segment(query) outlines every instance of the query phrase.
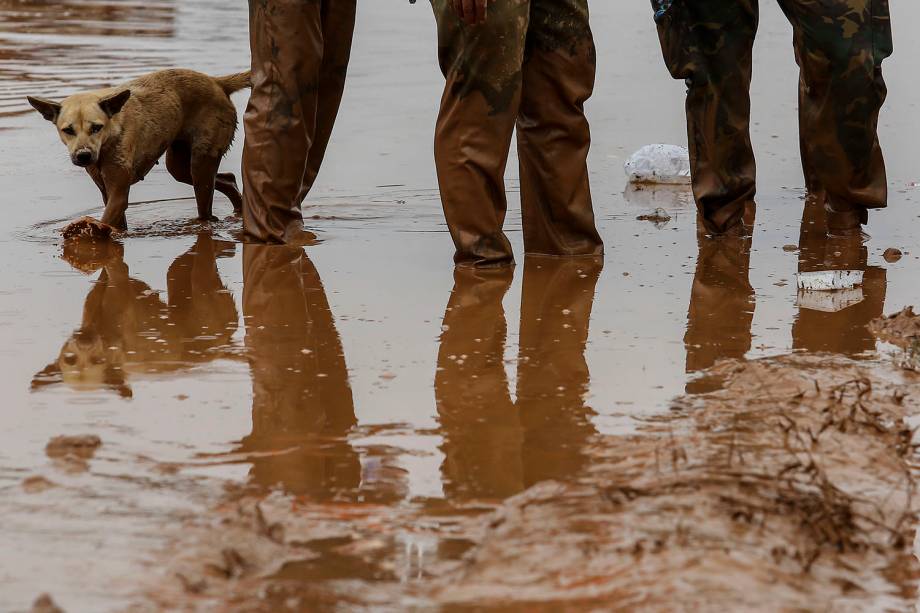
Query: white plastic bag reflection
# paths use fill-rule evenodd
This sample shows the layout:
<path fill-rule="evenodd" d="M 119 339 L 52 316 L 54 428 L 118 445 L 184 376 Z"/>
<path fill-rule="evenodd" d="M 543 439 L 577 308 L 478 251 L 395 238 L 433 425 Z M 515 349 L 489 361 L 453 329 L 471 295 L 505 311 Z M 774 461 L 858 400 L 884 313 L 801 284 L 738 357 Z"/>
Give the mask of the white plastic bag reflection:
<path fill-rule="evenodd" d="M 829 291 L 851 289 L 863 284 L 864 271 L 856 270 L 828 270 L 826 271 L 806 272 L 797 274 L 797 287 L 802 290 Z"/>

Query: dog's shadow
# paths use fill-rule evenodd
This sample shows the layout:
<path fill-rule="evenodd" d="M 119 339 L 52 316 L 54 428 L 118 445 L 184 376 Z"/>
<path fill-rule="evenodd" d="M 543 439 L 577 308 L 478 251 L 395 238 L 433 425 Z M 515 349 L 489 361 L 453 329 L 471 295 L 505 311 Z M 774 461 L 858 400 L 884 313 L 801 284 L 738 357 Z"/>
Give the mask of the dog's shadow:
<path fill-rule="evenodd" d="M 112 390 L 125 398 L 132 397 L 131 377 L 175 373 L 219 358 L 241 359 L 233 349 L 232 338 L 238 327 L 239 316 L 233 297 L 220 278 L 216 260 L 235 256 L 235 243 L 213 239 L 208 233 L 201 233 L 192 247 L 173 262 L 167 272 L 167 302 L 147 284 L 131 276 L 120 243 L 71 240 L 65 244 L 63 258 L 76 268 L 88 273 L 101 272 L 85 300 L 80 327 L 65 341 L 57 358 L 34 376 L 31 385 L 33 391 L 52 385 L 62 384 L 76 391 Z"/>

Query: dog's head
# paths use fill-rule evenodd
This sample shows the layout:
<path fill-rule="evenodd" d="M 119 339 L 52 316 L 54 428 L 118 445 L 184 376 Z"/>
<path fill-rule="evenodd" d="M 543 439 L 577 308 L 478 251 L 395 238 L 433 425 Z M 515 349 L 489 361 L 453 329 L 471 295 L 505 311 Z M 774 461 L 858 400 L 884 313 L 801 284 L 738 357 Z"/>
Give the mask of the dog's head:
<path fill-rule="evenodd" d="M 132 389 L 127 383 L 123 369 L 124 353 L 119 347 L 107 346 L 102 337 L 93 331 L 80 330 L 74 333 L 64 344 L 56 361 L 52 363 L 35 376 L 32 383 L 33 390 L 55 383 L 63 383 L 72 389 L 80 391 L 89 391 L 106 388 L 115 390 L 120 396 L 128 398 L 132 396 Z"/>
<path fill-rule="evenodd" d="M 123 89 L 115 92 L 76 94 L 58 102 L 42 98 L 29 96 L 28 101 L 45 119 L 55 124 L 62 142 L 67 146 L 72 163 L 81 167 L 91 166 L 98 161 L 102 145 L 116 130 L 114 119 L 132 95 L 130 89 Z"/>

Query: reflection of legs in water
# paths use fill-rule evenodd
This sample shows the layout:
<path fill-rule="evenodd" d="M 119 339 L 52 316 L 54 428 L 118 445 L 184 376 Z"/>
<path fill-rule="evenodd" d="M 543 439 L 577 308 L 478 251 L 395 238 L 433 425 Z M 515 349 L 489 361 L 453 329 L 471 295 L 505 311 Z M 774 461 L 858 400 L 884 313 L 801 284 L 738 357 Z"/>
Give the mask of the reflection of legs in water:
<path fill-rule="evenodd" d="M 243 305 L 246 322 L 246 340 L 253 380 L 253 432 L 242 441 L 242 451 L 279 453 L 253 460 L 252 479 L 262 487 L 280 484 L 290 492 L 328 499 L 356 490 L 359 486 L 361 471 L 358 456 L 344 438 L 357 422 L 341 343 L 320 277 L 301 248 L 246 244 L 244 248 L 244 288 Z"/>
<path fill-rule="evenodd" d="M 799 244 L 799 272 L 806 272 L 824 270 L 865 270 L 863 287 L 836 292 L 799 292 L 799 311 L 792 330 L 794 348 L 854 355 L 875 349 L 875 339 L 866 326 L 873 319 L 882 316 L 886 294 L 887 274 L 886 269 L 867 265 L 868 250 L 860 236 L 829 238 L 827 234 L 825 206 L 821 197 L 809 196 L 805 202 Z"/>
<path fill-rule="evenodd" d="M 527 256 L 525 262 L 521 313 L 517 392 L 517 404 L 524 430 L 523 458 L 525 485 L 529 486 L 542 480 L 571 478 L 580 471 L 585 461 L 582 448 L 595 431 L 590 419 L 594 412 L 585 405 L 585 396 L 588 390 L 590 375 L 585 358 L 585 352 L 596 285 L 603 266 L 602 258 L 581 258 L 563 259 Z"/>
<path fill-rule="evenodd" d="M 684 340 L 687 354 L 686 371 L 692 373 L 704 370 L 722 358 L 743 358 L 752 346 L 751 329 L 755 305 L 755 294 L 749 280 L 751 237 L 726 235 L 718 237 L 706 236 L 702 220 L 698 216 L 698 260 L 691 293 L 686 334 Z M 688 393 L 704 391 L 705 383 L 688 384 Z M 753 207 L 745 214 L 745 226 L 748 218 L 753 225 Z"/>
<path fill-rule="evenodd" d="M 521 491 L 523 487 L 521 460 L 522 431 L 518 413 L 511 401 L 503 359 L 507 330 L 502 300 L 512 283 L 512 269 L 488 269 L 456 268 L 455 283 L 445 314 L 435 381 L 436 400 L 444 437 L 443 451 L 445 455 L 443 469 L 446 492 L 449 498 L 503 498 Z"/>
<path fill-rule="evenodd" d="M 209 348 L 227 345 L 237 329 L 239 317 L 233 297 L 220 278 L 217 266 L 217 257 L 232 257 L 235 253 L 235 243 L 213 239 L 209 233 L 200 233 L 193 247 L 173 261 L 167 273 L 167 284 L 168 302 L 171 320 L 175 323 L 184 345 L 183 357 L 189 361 L 203 361 L 211 358 Z"/>
<path fill-rule="evenodd" d="M 448 497 L 507 497 L 541 480 L 571 478 L 583 467 L 582 447 L 595 431 L 589 417 L 594 413 L 583 404 L 590 377 L 584 356 L 595 289 L 602 267 L 601 257 L 559 258 L 527 256 L 525 263 L 518 366 L 517 407 L 511 401 L 503 359 L 507 330 L 502 301 L 513 279 L 509 269 L 481 270 L 459 267 L 455 272 L 455 285 L 445 316 L 435 387 L 439 414 L 444 434 L 444 472 Z"/>

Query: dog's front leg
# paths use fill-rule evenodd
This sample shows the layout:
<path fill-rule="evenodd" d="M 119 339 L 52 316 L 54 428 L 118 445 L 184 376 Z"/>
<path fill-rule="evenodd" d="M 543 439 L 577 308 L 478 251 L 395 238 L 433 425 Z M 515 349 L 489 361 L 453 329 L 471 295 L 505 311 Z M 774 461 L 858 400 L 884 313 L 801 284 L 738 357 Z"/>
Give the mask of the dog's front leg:
<path fill-rule="evenodd" d="M 94 165 L 86 168 L 87 172 L 99 189 L 102 195 L 102 199 L 104 206 L 108 201 L 108 196 L 104 181 L 100 169 Z"/>
<path fill-rule="evenodd" d="M 107 193 L 105 209 L 101 222 L 123 231 L 127 229 L 126 216 L 130 187 L 130 183 L 126 174 L 121 172 L 112 174 L 102 173 Z"/>

